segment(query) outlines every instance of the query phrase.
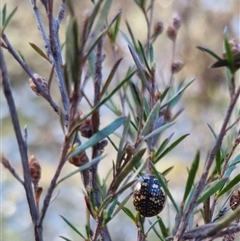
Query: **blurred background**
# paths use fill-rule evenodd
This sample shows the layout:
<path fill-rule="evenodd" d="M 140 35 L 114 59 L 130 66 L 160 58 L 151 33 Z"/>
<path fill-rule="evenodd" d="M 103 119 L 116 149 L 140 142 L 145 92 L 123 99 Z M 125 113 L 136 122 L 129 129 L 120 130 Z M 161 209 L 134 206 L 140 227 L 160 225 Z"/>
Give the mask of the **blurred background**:
<path fill-rule="evenodd" d="M 180 105 L 176 107 L 176 111 L 184 107 L 183 113 L 178 117 L 177 122 L 171 129 L 175 139 L 186 133 L 191 133 L 178 147 L 161 161 L 158 166 L 160 172 L 171 166 L 175 166 L 173 170 L 168 176 L 170 189 L 177 202 L 181 201 L 187 170 L 197 150 L 201 150 L 201 159 L 204 161 L 215 140 L 207 127 L 207 122 L 218 132 L 221 125 L 229 98 L 224 69 L 210 69 L 209 65 L 215 61 L 212 57 L 198 50 L 196 46 L 207 46 L 221 56 L 223 47 L 223 30 L 227 25 L 230 38 L 240 39 L 240 0 L 180 0 L 155 0 L 153 22 L 162 21 L 165 27 L 164 31 L 153 46 L 156 60 L 156 74 L 159 88 L 169 82 L 173 45 L 166 35 L 165 30 L 172 22 L 173 17 L 179 16 L 181 20 L 181 27 L 178 34 L 174 60 L 186 63 L 183 70 L 174 76 L 174 85 L 178 85 L 183 79 L 187 81 L 196 78 L 195 82 L 186 90 Z M 42 167 L 42 178 L 39 184 L 44 188 L 43 195 L 45 195 L 51 179 L 56 168 L 64 135 L 60 126 L 58 117 L 45 100 L 35 95 L 29 87 L 27 75 L 8 52 L 4 51 L 5 58 L 11 82 L 14 97 L 22 129 L 27 125 L 28 135 L 28 156 L 35 155 Z M 62 235 L 78 241 L 75 234 L 62 220 L 59 215 L 65 216 L 80 229 L 84 232 L 85 216 L 85 205 L 83 201 L 83 187 L 81 183 L 80 175 L 76 175 L 59 186 L 55 192 L 56 198 L 49 208 L 44 224 L 44 232 L 45 240 L 61 240 L 58 235 Z M 44 44 L 36 24 L 36 20 L 30 2 L 26 0 L 1 0 L 0 5 L 1 9 L 6 2 L 8 14 L 14 7 L 18 6 L 18 10 L 7 29 L 6 34 L 15 50 L 20 50 L 31 70 L 46 78 L 50 75 L 50 65 L 32 49 L 29 43 L 34 43 L 44 50 Z M 32 224 L 23 188 L 1 164 L 1 213 L 2 240 L 33 240 Z M 128 34 L 126 27 L 125 20 L 129 22 L 135 37 L 144 43 L 146 39 L 146 22 L 141 11 L 132 0 L 113 0 L 113 5 L 109 17 L 109 21 L 121 8 L 122 12 L 121 30 Z M 1 90 L 1 151 L 8 159 L 17 172 L 22 176 L 22 171 L 18 149 L 6 101 Z M 134 225 L 124 213 L 120 212 L 114 220 L 110 222 L 109 227 L 113 241 L 136 240 L 136 229 Z M 125 40 L 119 33 L 117 44 L 119 57 L 124 57 L 118 73 L 121 79 L 125 74 L 127 67 L 134 64 Z M 111 163 L 117 155 L 109 144 L 105 151 L 109 155 L 100 164 L 100 173 L 103 178 L 111 167 Z M 103 78 L 108 75 L 113 63 L 113 54 L 109 43 L 106 39 L 104 49 L 106 56 L 104 63 Z M 93 8 L 90 0 L 75 1 L 75 11 L 78 15 L 80 20 Z M 101 110 L 101 123 L 103 127 L 116 117 L 106 108 Z M 174 220 L 169 217 L 172 210 L 171 204 L 167 206 L 161 215 L 168 225 L 172 226 Z M 51 92 L 56 103 L 61 105 L 61 100 L 56 83 L 53 81 Z M 60 27 L 60 37 L 62 44 L 65 40 L 65 19 Z M 47 18 L 41 3 L 37 1 L 44 22 L 47 30 Z M 62 172 L 62 177 L 75 168 L 67 163 Z M 55 13 L 57 13 L 61 0 L 56 0 L 55 5 Z M 149 240 L 157 240 L 154 236 L 150 235 Z M 225 141 L 232 142 L 231 136 Z M 238 73 L 236 81 L 240 82 Z M 131 201 L 127 205 L 132 208 Z M 85 109 L 84 104 L 79 108 Z"/>

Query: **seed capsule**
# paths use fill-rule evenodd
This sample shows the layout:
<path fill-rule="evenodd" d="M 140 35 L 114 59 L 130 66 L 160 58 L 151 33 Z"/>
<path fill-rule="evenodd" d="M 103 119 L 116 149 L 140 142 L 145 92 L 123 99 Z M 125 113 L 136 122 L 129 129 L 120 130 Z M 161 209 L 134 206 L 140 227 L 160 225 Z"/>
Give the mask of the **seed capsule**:
<path fill-rule="evenodd" d="M 166 196 L 162 189 L 162 187 L 158 180 L 155 176 L 145 175 L 138 178 L 138 181 L 135 187 L 133 195 L 133 203 L 135 207 L 135 208 L 142 216 L 147 217 L 151 217 L 156 215 L 160 213 L 163 209 L 165 205 L 166 201 Z"/>

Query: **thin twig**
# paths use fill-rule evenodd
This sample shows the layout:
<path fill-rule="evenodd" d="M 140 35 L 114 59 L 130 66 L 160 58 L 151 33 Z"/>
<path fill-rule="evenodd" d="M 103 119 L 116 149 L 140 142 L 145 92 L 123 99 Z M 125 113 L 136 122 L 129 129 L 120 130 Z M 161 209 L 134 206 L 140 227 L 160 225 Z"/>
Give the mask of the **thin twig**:
<path fill-rule="evenodd" d="M 37 22 L 38 28 L 40 31 L 43 38 L 44 43 L 47 54 L 52 63 L 55 67 L 55 73 L 57 77 L 57 81 L 61 95 L 63 105 L 66 112 L 67 116 L 69 116 L 69 102 L 66 90 L 64 87 L 64 79 L 62 69 L 62 65 L 61 49 L 59 41 L 59 37 L 58 33 L 59 27 L 50 14 L 49 20 L 49 24 L 50 26 L 51 24 L 49 36 L 50 34 L 50 41 L 48 38 L 46 34 L 40 14 L 38 8 L 36 4 L 36 1 L 32 0 L 30 0 L 31 5 L 32 4 L 35 15 Z M 49 8 L 46 11 L 50 12 Z M 45 0 L 44 3 L 45 5 Z"/>
<path fill-rule="evenodd" d="M 181 239 L 182 236 L 188 224 L 188 221 L 191 214 L 196 205 L 198 197 L 204 188 L 206 184 L 207 177 L 210 169 L 212 165 L 217 152 L 221 146 L 223 138 L 226 132 L 227 125 L 230 119 L 233 110 L 240 94 L 240 86 L 237 91 L 232 97 L 229 104 L 223 123 L 219 134 L 215 144 L 211 151 L 205 166 L 204 171 L 197 186 L 190 205 L 187 211 L 179 225 L 179 227 L 176 235 L 177 239 Z"/>
<path fill-rule="evenodd" d="M 59 108 L 56 104 L 52 99 L 50 95 L 43 90 L 41 86 L 35 78 L 33 74 L 27 65 L 23 62 L 15 51 L 12 47 L 6 35 L 4 34 L 3 33 L 2 38 L 6 45 L 8 50 L 11 54 L 17 61 L 20 65 L 25 71 L 33 80 L 36 85 L 41 92 L 41 95 L 45 98 L 43 99 L 47 100 L 56 113 L 60 114 L 60 110 Z M 65 117 L 66 121 L 68 119 L 66 115 Z"/>
<path fill-rule="evenodd" d="M 57 15 L 56 23 L 57 27 L 57 31 L 59 31 L 59 28 L 61 23 L 64 18 L 65 13 L 66 11 L 66 7 L 65 0 L 62 0 L 62 1 L 59 11 Z"/>
<path fill-rule="evenodd" d="M 102 57 L 103 43 L 103 39 L 100 39 L 99 43 L 97 44 L 96 53 L 95 71 L 94 86 L 94 106 L 98 105 L 100 101 L 100 96 L 102 84 Z M 100 192 L 97 182 L 98 165 L 97 164 L 92 166 L 90 170 L 91 180 L 91 184 L 93 189 L 94 197 L 94 201 L 97 207 L 99 207 L 101 203 L 99 194 Z M 95 241 L 98 239 L 99 233 L 101 236 L 103 241 L 111 241 L 111 238 L 107 227 L 102 227 L 103 216 L 102 215 L 99 217 L 97 217 L 97 226 L 93 235 L 92 240 Z M 98 108 L 92 115 L 92 130 L 93 134 L 97 133 L 99 131 L 100 121 L 100 112 Z M 96 144 L 92 149 L 92 160 L 100 155 L 101 155 L 101 150 L 99 150 L 99 145 Z"/>
<path fill-rule="evenodd" d="M 34 224 L 35 234 L 36 241 L 41 241 L 43 240 L 42 233 L 42 229 L 38 229 L 36 225 L 39 216 L 36 205 L 33 191 L 32 186 L 31 178 L 30 176 L 28 158 L 27 151 L 27 147 L 22 135 L 18 117 L 10 85 L 10 83 L 4 58 L 2 51 L 2 47 L 0 47 L 0 66 L 2 78 L 3 88 L 4 94 L 7 101 L 15 133 L 19 149 L 23 169 L 24 183 L 25 192 L 26 194 L 29 207 L 32 220 Z"/>
<path fill-rule="evenodd" d="M 66 158 L 68 151 L 71 138 L 66 138 L 63 144 L 63 146 L 61 151 L 59 163 L 55 173 L 52 179 L 48 190 L 43 203 L 43 207 L 42 208 L 40 217 L 38 221 L 38 226 L 41 227 L 42 227 L 42 223 L 45 216 L 48 208 L 50 204 L 52 195 L 57 181 L 63 167 L 66 161 Z"/>
<path fill-rule="evenodd" d="M 9 161 L 3 156 L 1 157 L 1 161 L 4 167 L 9 170 L 14 177 L 24 186 L 24 182 L 15 170 L 11 165 Z"/>

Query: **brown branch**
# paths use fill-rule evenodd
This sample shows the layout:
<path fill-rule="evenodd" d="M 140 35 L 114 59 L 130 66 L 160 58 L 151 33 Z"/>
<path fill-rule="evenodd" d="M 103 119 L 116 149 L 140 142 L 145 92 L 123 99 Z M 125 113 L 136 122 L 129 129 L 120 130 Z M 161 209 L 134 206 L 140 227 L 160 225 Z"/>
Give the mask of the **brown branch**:
<path fill-rule="evenodd" d="M 2 36 L 2 40 L 3 38 L 5 45 L 6 43 L 7 48 L 10 53 L 16 60 L 24 70 L 33 80 L 35 84 L 38 88 L 40 90 L 41 94 L 43 97 L 50 105 L 54 110 L 55 112 L 59 114 L 60 113 L 60 109 L 59 108 L 56 104 L 52 99 L 50 95 L 43 90 L 43 89 L 34 76 L 34 75 L 29 68 L 26 63 L 23 62 L 15 51 L 12 47 L 6 35 L 4 33 Z M 68 118 L 69 117 L 65 116 L 65 119 L 68 120 Z"/>
<path fill-rule="evenodd" d="M 197 200 L 200 194 L 204 188 L 206 184 L 207 177 L 209 173 L 209 171 L 214 161 L 217 152 L 221 146 L 224 136 L 225 135 L 227 126 L 236 103 L 238 98 L 240 94 L 240 86 L 237 91 L 232 97 L 229 104 L 223 123 L 219 134 L 215 144 L 211 151 L 205 166 L 204 171 L 197 185 L 195 192 L 194 192 L 192 200 L 186 213 L 183 217 L 181 222 L 180 222 L 176 236 L 178 240 L 180 240 L 188 224 L 188 221 L 192 212 L 195 207 L 197 203 Z"/>
<path fill-rule="evenodd" d="M 1 157 L 1 161 L 4 167 L 9 170 L 14 177 L 24 186 L 24 182 L 15 170 L 11 165 L 9 161 L 3 156 Z"/>
<path fill-rule="evenodd" d="M 0 66 L 2 78 L 3 89 L 5 97 L 7 101 L 13 126 L 17 141 L 21 158 L 22 165 L 23 169 L 24 183 L 24 187 L 29 207 L 30 211 L 30 213 L 34 226 L 35 233 L 35 237 L 36 241 L 41 241 L 43 240 L 42 233 L 42 229 L 37 228 L 36 224 L 39 216 L 36 205 L 33 191 L 32 186 L 31 178 L 30 176 L 28 158 L 27 151 L 27 147 L 22 135 L 20 126 L 18 116 L 13 98 L 6 66 L 2 50 L 2 47 L 0 47 Z"/>
<path fill-rule="evenodd" d="M 52 14 L 48 14 L 49 20 L 49 33 L 50 39 L 47 37 L 43 24 L 38 8 L 36 4 L 36 1 L 32 0 L 29 1 L 32 5 L 35 15 L 37 22 L 38 28 L 40 31 L 45 45 L 45 49 L 49 58 L 54 66 L 55 66 L 54 70 L 57 77 L 57 81 L 61 95 L 63 105 L 67 115 L 69 116 L 69 101 L 68 96 L 66 90 L 64 86 L 64 78 L 62 68 L 62 63 L 61 50 L 58 33 L 59 27 L 55 20 L 53 18 Z M 48 9 L 50 4 L 52 0 L 47 3 L 44 1 L 43 5 L 45 6 L 47 5 L 46 11 L 51 13 L 52 12 Z"/>
<path fill-rule="evenodd" d="M 66 138 L 63 144 L 62 150 L 61 151 L 59 164 L 54 175 L 52 179 L 48 190 L 44 200 L 43 205 L 41 212 L 41 215 L 38 221 L 37 225 L 42 228 L 42 223 L 45 216 L 48 208 L 51 202 L 51 198 L 57 182 L 59 176 L 64 165 L 66 161 L 67 151 L 68 153 L 69 146 L 71 139 L 72 138 Z"/>

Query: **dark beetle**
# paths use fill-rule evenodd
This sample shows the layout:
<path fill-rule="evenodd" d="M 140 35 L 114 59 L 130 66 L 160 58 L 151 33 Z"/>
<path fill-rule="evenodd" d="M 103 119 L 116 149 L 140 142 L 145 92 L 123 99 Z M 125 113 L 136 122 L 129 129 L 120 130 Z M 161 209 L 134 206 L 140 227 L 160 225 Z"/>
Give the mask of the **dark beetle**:
<path fill-rule="evenodd" d="M 133 193 L 133 203 L 135 207 L 135 208 L 142 216 L 147 217 L 151 217 L 156 215 L 160 213 L 163 209 L 165 205 L 166 201 L 166 196 L 162 189 L 162 187 L 160 183 L 156 177 L 146 174 L 140 177 L 139 177 Z"/>

